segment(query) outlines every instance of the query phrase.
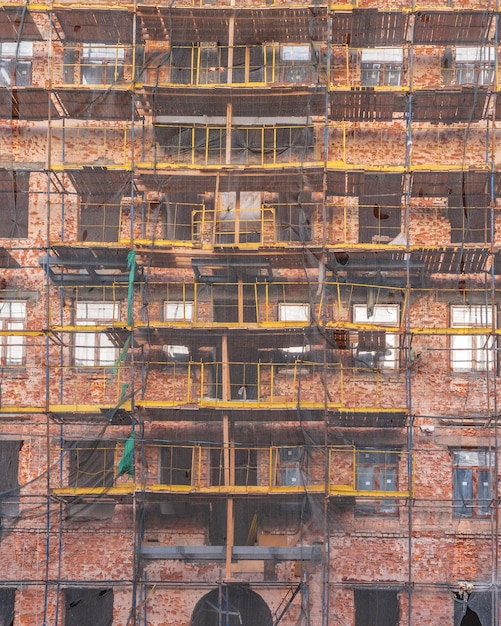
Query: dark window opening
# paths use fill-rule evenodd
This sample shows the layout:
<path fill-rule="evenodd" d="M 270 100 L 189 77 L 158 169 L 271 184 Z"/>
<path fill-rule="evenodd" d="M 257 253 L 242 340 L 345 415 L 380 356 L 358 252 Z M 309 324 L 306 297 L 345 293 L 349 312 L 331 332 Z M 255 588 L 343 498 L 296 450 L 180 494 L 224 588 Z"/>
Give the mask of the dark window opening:
<path fill-rule="evenodd" d="M 355 626 L 399 626 L 400 614 L 398 595 L 398 591 L 394 590 L 370 589 L 354 589 L 355 611 Z"/>
<path fill-rule="evenodd" d="M 257 471 L 258 459 L 257 450 L 248 448 L 239 449 L 238 447 L 231 450 L 231 455 L 234 459 L 233 476 L 234 480 L 233 484 L 239 486 L 253 486 L 257 485 Z M 225 486 L 225 450 L 219 449 L 212 449 L 210 454 L 211 464 L 211 486 Z"/>
<path fill-rule="evenodd" d="M 390 206 L 371 201 L 361 196 L 359 208 L 359 243 L 388 243 L 400 233 L 401 225 L 401 211 L 400 206 Z"/>
<path fill-rule="evenodd" d="M 97 589 L 71 588 L 64 591 L 65 597 L 65 617 L 64 622 L 65 626 L 112 626 L 113 622 L 113 589 Z"/>
<path fill-rule="evenodd" d="M 7 516 L 11 517 L 19 514 L 19 484 L 18 479 L 19 453 L 22 443 L 17 440 L 0 440 L 0 516 Z"/>
<path fill-rule="evenodd" d="M 474 591 L 464 597 L 454 599 L 454 626 L 490 626 L 492 623 L 492 595 L 490 591 Z"/>
<path fill-rule="evenodd" d="M 190 447 L 170 446 L 161 448 L 160 482 L 163 484 L 176 485 L 191 485 L 192 475 L 193 449 Z"/>
<path fill-rule="evenodd" d="M 221 589 L 215 589 L 201 599 L 195 607 L 192 617 L 191 626 L 217 626 L 223 623 L 227 626 L 254 626 L 258 624 L 262 626 L 272 626 L 272 618 L 270 610 L 262 598 L 257 594 L 247 587 L 221 585 Z"/>
<path fill-rule="evenodd" d="M 489 243 L 491 240 L 491 218 L 490 201 L 487 195 L 480 194 L 475 195 L 457 196 L 448 197 L 448 216 L 451 226 L 451 243 Z"/>
<path fill-rule="evenodd" d="M 100 488 L 113 486 L 114 477 L 115 455 L 115 443 L 110 441 L 98 440 L 87 440 L 85 441 L 76 441 L 70 443 L 69 482 L 70 487 L 83 488 Z"/>
<path fill-rule="evenodd" d="M 121 214 L 120 199 L 113 197 L 90 197 L 83 202 L 80 206 L 78 237 L 79 241 L 84 242 L 115 242 L 119 240 L 120 222 L 120 212 Z"/>
<path fill-rule="evenodd" d="M 0 179 L 0 201 L 2 209 L 0 212 L 0 238 L 26 238 L 28 234 L 29 192 L 29 172 L 4 172 Z"/>
<path fill-rule="evenodd" d="M 4 589 L 0 589 L 0 626 L 14 626 L 15 602 L 15 589 L 6 588 Z"/>

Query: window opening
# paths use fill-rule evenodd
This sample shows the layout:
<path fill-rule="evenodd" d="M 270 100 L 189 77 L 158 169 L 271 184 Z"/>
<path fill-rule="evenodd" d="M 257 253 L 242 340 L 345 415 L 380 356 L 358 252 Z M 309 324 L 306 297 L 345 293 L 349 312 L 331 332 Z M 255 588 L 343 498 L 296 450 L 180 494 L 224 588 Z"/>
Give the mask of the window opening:
<path fill-rule="evenodd" d="M 26 355 L 26 351 L 25 338 L 15 334 L 0 337 L 0 361 L 2 365 L 18 367 L 25 365 Z M 4 301 L 0 303 L 0 329 L 3 331 L 21 331 L 25 329 L 26 325 L 26 303 L 13 301 L 11 302 Z"/>
<path fill-rule="evenodd" d="M 69 466 L 69 486 L 77 488 L 100 488 L 113 486 L 114 479 L 115 457 L 116 443 L 104 440 L 86 440 L 80 441 L 69 442 L 70 451 Z"/>
<path fill-rule="evenodd" d="M 400 614 L 398 594 L 398 590 L 366 589 L 354 589 L 355 613 L 355 626 L 398 626 L 400 622 Z"/>
<path fill-rule="evenodd" d="M 393 451 L 358 450 L 357 454 L 356 477 L 357 491 L 370 491 L 397 492 L 398 462 L 398 453 Z M 376 500 L 357 500 L 356 515 L 360 516 L 367 515 L 379 515 L 396 516 L 398 512 L 396 500 L 389 498 L 383 498 Z"/>
<path fill-rule="evenodd" d="M 14 171 L 10 172 L 4 183 L 0 192 L 0 200 L 2 208 L 0 212 L 0 238 L 26 238 L 28 234 L 29 198 L 29 182 L 30 172 L 22 172 Z"/>
<path fill-rule="evenodd" d="M 491 493 L 491 470 L 493 466 L 493 453 L 486 450 L 455 450 L 453 454 L 453 508 L 455 517 L 484 517 L 490 515 Z"/>
<path fill-rule="evenodd" d="M 192 479 L 193 447 L 171 446 L 165 446 L 161 448 L 160 469 L 160 481 L 162 484 L 175 485 L 192 485 Z"/>
<path fill-rule="evenodd" d="M 228 243 L 261 243 L 261 234 L 262 192 L 246 191 L 239 192 L 219 192 L 216 231 L 216 242 L 221 244 Z"/>
<path fill-rule="evenodd" d="M 117 349 L 105 332 L 76 332 L 75 337 L 75 365 L 89 367 L 114 365 L 118 357 Z M 107 302 L 77 302 L 76 307 L 76 326 L 95 326 L 109 324 L 119 320 L 119 303 Z"/>
<path fill-rule="evenodd" d="M 65 615 L 64 622 L 65 626 L 110 626 L 113 622 L 113 590 L 109 588 L 105 589 L 68 588 L 64 590 L 65 602 Z"/>
<path fill-rule="evenodd" d="M 19 484 L 18 480 L 19 454 L 22 443 L 18 440 L 0 440 L 0 516 L 16 516 L 19 512 Z"/>
<path fill-rule="evenodd" d="M 450 337 L 451 355 L 451 364 L 453 372 L 477 372 L 493 370 L 495 366 L 495 352 L 494 347 L 495 339 L 487 334 L 480 335 L 457 334 Z M 451 310 L 451 328 L 490 328 L 492 323 L 492 309 L 486 306 L 478 305 L 452 305 Z"/>
<path fill-rule="evenodd" d="M 363 49 L 361 52 L 361 84 L 364 86 L 400 86 L 403 60 L 403 50 L 398 48 L 375 48 L 373 49 Z"/>
<path fill-rule="evenodd" d="M 124 58 L 124 48 L 118 46 L 97 44 L 90 43 L 82 45 L 81 60 L 81 78 L 82 84 L 109 84 L 123 80 Z"/>
<path fill-rule="evenodd" d="M 484 47 L 456 47 L 455 55 L 456 57 L 456 82 L 458 85 L 467 84 L 490 85 L 494 83 L 495 73 L 496 48 L 486 46 Z"/>
<path fill-rule="evenodd" d="M 196 604 L 191 621 L 191 626 L 218 626 L 224 622 L 225 626 L 254 626 L 258 624 L 262 626 L 272 626 L 272 618 L 270 610 L 262 598 L 248 587 L 242 586 L 229 586 L 223 585 L 221 589 L 215 589 L 208 593 Z"/>
<path fill-rule="evenodd" d="M 0 623 L 4 626 L 14 626 L 15 604 L 15 589 L 11 588 L 2 588 L 0 591 Z"/>
<path fill-rule="evenodd" d="M 18 42 L 0 42 L 0 87 L 7 87 L 16 86 L 19 87 L 31 85 L 32 75 L 33 42 L 29 41 L 22 41 Z"/>
<path fill-rule="evenodd" d="M 278 320 L 284 322 L 310 322 L 310 305 L 306 303 L 279 303 L 278 314 Z"/>
<path fill-rule="evenodd" d="M 383 330 L 359 330 L 358 335 L 358 342 L 355 352 L 355 364 L 359 367 L 391 369 L 396 369 L 398 365 L 398 354 L 399 336 L 395 333 L 389 333 Z M 399 305 L 394 305 L 377 304 L 372 307 L 365 305 L 353 305 L 353 322 L 359 324 L 370 324 L 395 327 L 399 325 Z"/>

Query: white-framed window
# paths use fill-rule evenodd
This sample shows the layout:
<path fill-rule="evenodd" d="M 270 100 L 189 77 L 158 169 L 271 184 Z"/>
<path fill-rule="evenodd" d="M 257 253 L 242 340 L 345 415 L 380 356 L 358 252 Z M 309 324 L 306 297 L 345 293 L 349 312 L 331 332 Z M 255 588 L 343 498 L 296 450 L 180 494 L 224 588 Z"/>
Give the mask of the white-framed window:
<path fill-rule="evenodd" d="M 15 334 L 15 331 L 21 331 L 25 329 L 26 325 L 26 302 L 14 301 L 2 301 L 0 304 L 0 329 L 4 331 L 13 331 L 13 334 L 0 337 L 0 360 L 2 365 L 18 367 L 25 365 L 26 353 L 25 337 Z"/>
<path fill-rule="evenodd" d="M 83 45 L 81 55 L 81 80 L 82 84 L 109 84 L 123 80 L 124 58 L 124 48 L 119 46 L 88 43 Z"/>
<path fill-rule="evenodd" d="M 165 321 L 193 321 L 194 313 L 194 301 L 166 301 L 164 304 L 164 317 Z"/>
<path fill-rule="evenodd" d="M 383 328 L 382 330 L 360 330 L 358 334 L 358 342 L 355 353 L 355 363 L 356 367 L 394 369 L 398 367 L 398 347 L 399 341 L 398 334 L 386 332 Z M 358 324 L 371 324 L 380 326 L 399 327 L 400 308 L 398 304 L 377 304 L 369 308 L 366 304 L 353 305 L 353 323 Z"/>
<path fill-rule="evenodd" d="M 450 337 L 451 356 L 451 367 L 454 372 L 476 372 L 494 370 L 495 363 L 494 337 L 484 334 L 457 334 Z M 492 324 L 492 308 L 482 305 L 452 305 L 450 313 L 451 318 L 450 322 L 451 328 L 490 328 Z"/>
<path fill-rule="evenodd" d="M 455 52 L 456 58 L 456 84 L 468 84 L 489 85 L 494 83 L 495 71 L 496 48 L 487 46 L 481 47 L 457 47 Z"/>
<path fill-rule="evenodd" d="M 361 84 L 364 86 L 399 86 L 401 83 L 401 79 L 403 60 L 403 48 L 372 48 L 361 50 Z"/>
<path fill-rule="evenodd" d="M 26 86 L 31 84 L 31 77 L 33 50 L 33 42 L 29 41 L 22 41 L 18 42 L 0 42 L 0 86 L 5 87 L 14 86 Z"/>
<path fill-rule="evenodd" d="M 90 367 L 115 365 L 118 355 L 118 350 L 105 332 L 76 332 L 75 337 L 74 362 L 76 366 Z M 76 326 L 100 326 L 114 323 L 119 320 L 119 304 L 111 302 L 77 302 L 76 307 Z"/>
<path fill-rule="evenodd" d="M 397 489 L 398 469 L 398 451 L 378 451 L 366 449 L 357 451 L 356 481 L 357 491 L 395 493 Z M 360 516 L 367 515 L 385 515 L 392 516 L 398 513 L 397 505 L 394 499 L 388 498 L 361 500 L 357 502 L 356 514 Z"/>
<path fill-rule="evenodd" d="M 453 451 L 453 509 L 455 517 L 482 517 L 490 514 L 491 494 L 491 472 L 494 465 L 494 453 L 485 449 L 462 449 Z"/>
<path fill-rule="evenodd" d="M 288 322 L 310 322 L 310 305 L 306 303 L 279 303 L 278 316 L 279 321 Z"/>

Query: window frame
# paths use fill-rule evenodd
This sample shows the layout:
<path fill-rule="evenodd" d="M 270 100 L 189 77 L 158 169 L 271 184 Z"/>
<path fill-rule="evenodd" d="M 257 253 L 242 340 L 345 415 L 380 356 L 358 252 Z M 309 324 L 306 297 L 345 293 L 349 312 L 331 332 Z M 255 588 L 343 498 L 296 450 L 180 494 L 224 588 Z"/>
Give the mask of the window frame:
<path fill-rule="evenodd" d="M 123 82 L 124 78 L 125 56 L 125 49 L 122 45 L 87 42 L 82 44 L 80 52 L 80 68 L 81 84 L 90 85 L 107 85 L 119 82 Z M 100 81 L 96 81 L 88 80 L 86 76 L 87 71 L 94 76 L 100 75 Z M 114 55 L 107 53 L 114 52 Z"/>
<path fill-rule="evenodd" d="M 494 451 L 484 448 L 462 448 L 452 450 L 452 492 L 453 518 L 490 518 L 491 488 L 491 477 L 492 471 L 495 466 Z M 467 497 L 461 491 L 464 486 L 468 490 Z M 462 486 L 457 482 L 462 480 Z M 460 456 L 462 454 L 462 462 Z"/>
<path fill-rule="evenodd" d="M 106 335 L 105 331 L 85 332 L 76 331 L 74 339 L 73 352 L 73 360 L 75 367 L 82 368 L 111 367 L 115 365 L 118 357 L 118 349 Z M 108 301 L 80 301 L 75 303 L 75 326 L 79 327 L 112 325 L 120 320 L 120 303 Z M 92 316 L 86 315 L 79 318 L 78 307 L 85 306 L 88 312 L 90 307 L 94 306 L 99 307 L 103 307 L 107 305 L 111 305 L 113 314 L 111 315 L 101 315 L 97 314 Z M 79 356 L 80 354 L 84 355 L 86 353 L 90 356 Z M 103 356 L 109 352 L 109 357 Z"/>
<path fill-rule="evenodd" d="M 398 327 L 400 323 L 400 304 L 384 304 L 382 303 L 373 305 L 373 313 L 369 318 L 367 304 L 354 304 L 352 312 L 353 323 L 358 324 L 373 324 L 379 326 Z M 381 357 L 377 357 L 377 353 L 374 350 L 375 358 L 375 367 L 372 369 L 385 370 L 396 370 L 399 365 L 399 334 L 385 332 L 386 353 Z M 394 312 L 394 319 L 384 320 L 384 310 Z M 359 351 L 360 333 L 365 331 L 359 331 L 358 341 L 355 347 L 355 356 L 363 353 Z M 372 355 L 372 351 L 362 351 Z"/>
<path fill-rule="evenodd" d="M 387 449 L 378 450 L 369 448 L 356 449 L 356 465 L 355 478 L 357 491 L 364 491 L 381 492 L 390 491 L 386 488 L 390 481 L 393 487 L 391 491 L 397 492 L 399 479 L 399 457 L 400 451 Z M 376 496 L 374 499 L 364 500 L 357 500 L 355 511 L 355 517 L 375 516 L 398 517 L 398 506 L 395 498 L 383 498 L 378 500 Z M 359 472 L 360 468 L 364 470 L 373 470 L 369 472 Z M 366 458 L 361 459 L 363 454 Z"/>
<path fill-rule="evenodd" d="M 361 50 L 360 55 L 360 80 L 361 86 L 372 87 L 382 86 L 389 87 L 400 87 L 402 83 L 403 69 L 403 48 L 366 48 Z"/>
<path fill-rule="evenodd" d="M 496 316 L 497 310 L 493 311 L 492 307 L 487 305 L 450 305 L 450 328 L 486 328 L 486 334 L 461 334 L 451 335 L 449 344 L 450 348 L 450 365 L 452 373 L 458 374 L 479 373 L 491 372 L 497 370 L 497 362 L 495 350 L 495 338 L 489 332 L 492 327 L 493 319 L 492 315 L 494 312 L 494 323 L 496 323 Z M 461 310 L 480 315 L 480 321 L 455 321 L 454 313 Z M 471 352 L 471 357 L 458 359 L 457 351 Z M 465 363 L 465 366 L 458 366 L 458 363 Z M 485 323 L 481 322 L 485 316 Z M 486 341 L 491 344 L 486 346 Z M 464 347 L 459 346 L 463 343 Z"/>
<path fill-rule="evenodd" d="M 32 82 L 33 46 L 33 41 L 23 40 L 17 42 L 0 42 L 0 87 L 21 87 L 30 86 Z"/>
<path fill-rule="evenodd" d="M 278 305 L 278 309 L 277 313 L 279 322 L 298 323 L 309 323 L 311 319 L 311 308 L 309 303 L 295 302 L 297 303 L 281 302 Z M 293 313 L 294 309 L 298 310 L 298 316 Z M 288 315 L 285 311 L 289 310 Z"/>
<path fill-rule="evenodd" d="M 495 81 L 496 49 L 491 46 L 457 46 L 455 50 L 455 81 L 457 85 L 467 85 L 471 84 L 482 85 L 493 85 Z"/>
<path fill-rule="evenodd" d="M 24 336 L 10 335 L 0 336 L 0 363 L 2 367 L 17 368 L 22 368 L 26 366 L 26 342 Z M 27 322 L 27 305 L 26 301 L 12 300 L 2 300 L 0 303 L 0 330 L 7 331 L 7 330 L 20 331 L 26 330 Z M 18 315 L 13 314 L 13 306 L 18 306 L 21 310 Z M 3 308 L 8 306 L 8 314 L 4 315 Z M 16 352 L 20 352 L 18 358 L 12 355 Z M 13 325 L 19 326 L 15 329 Z"/>
<path fill-rule="evenodd" d="M 69 450 L 68 471 L 68 487 L 86 489 L 93 488 L 106 488 L 114 486 L 116 472 L 117 450 L 117 445 L 115 441 L 103 439 L 97 440 L 75 440 L 67 441 L 66 445 Z M 93 466 L 98 464 L 103 467 L 98 467 L 98 471 L 93 471 L 91 476 L 95 476 L 97 478 L 84 478 L 89 475 L 89 469 L 94 469 Z M 83 479 L 79 480 L 80 474 L 84 475 Z"/>

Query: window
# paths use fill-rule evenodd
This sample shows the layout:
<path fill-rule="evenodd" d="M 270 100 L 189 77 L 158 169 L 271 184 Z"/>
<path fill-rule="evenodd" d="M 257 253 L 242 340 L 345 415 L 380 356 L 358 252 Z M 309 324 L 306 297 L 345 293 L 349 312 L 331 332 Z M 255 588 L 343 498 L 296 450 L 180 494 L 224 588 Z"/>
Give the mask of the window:
<path fill-rule="evenodd" d="M 166 321 L 193 321 L 194 305 L 194 301 L 169 301 L 164 303 L 164 317 Z"/>
<path fill-rule="evenodd" d="M 115 364 L 117 357 L 117 349 L 107 335 L 103 332 L 77 332 L 75 336 L 75 366 L 110 366 Z M 110 302 L 79 302 L 76 306 L 76 326 L 93 326 L 111 324 L 119 319 L 119 304 Z"/>
<path fill-rule="evenodd" d="M 0 591 L 0 624 L 7 626 L 11 626 L 14 624 L 15 602 L 15 589 L 11 588 L 2 588 Z"/>
<path fill-rule="evenodd" d="M 0 86 L 4 87 L 17 86 L 27 86 L 31 84 L 31 75 L 33 51 L 33 43 L 30 41 L 23 41 L 19 42 L 4 42 L 0 43 Z"/>
<path fill-rule="evenodd" d="M 494 338 L 487 334 L 477 335 L 452 335 L 450 339 L 452 368 L 453 372 L 477 372 L 493 370 L 495 363 Z M 489 328 L 492 323 L 492 308 L 481 305 L 459 305 L 451 307 L 451 328 Z"/>
<path fill-rule="evenodd" d="M 375 48 L 361 50 L 361 84 L 364 86 L 399 86 L 401 82 L 401 77 L 403 58 L 403 50 L 398 48 Z"/>
<path fill-rule="evenodd" d="M 306 242 L 312 240 L 312 222 L 313 206 L 305 204 L 303 205 L 297 204 L 281 204 L 277 206 L 277 241 L 298 242 Z"/>
<path fill-rule="evenodd" d="M 65 600 L 65 615 L 64 622 L 65 626 L 108 626 L 113 623 L 113 590 L 109 588 L 102 589 L 96 588 L 68 588 L 64 590 Z"/>
<path fill-rule="evenodd" d="M 22 443 L 18 440 L 0 440 L 0 516 L 17 516 L 19 512 L 19 486 L 18 477 L 19 453 Z"/>
<path fill-rule="evenodd" d="M 0 361 L 2 365 L 7 366 L 19 367 L 25 365 L 26 349 L 24 336 L 15 335 L 15 331 L 21 331 L 25 329 L 26 323 L 26 302 L 10 302 L 4 301 L 0 303 L 0 329 L 3 331 L 13 331 L 14 334 L 0 337 Z"/>
<path fill-rule="evenodd" d="M 82 201 L 79 208 L 78 239 L 83 242 L 118 242 L 120 233 L 120 222 L 121 210 L 120 201 L 117 196 L 111 196 L 107 197 L 89 197 Z"/>
<path fill-rule="evenodd" d="M 494 453 L 487 450 L 464 449 L 453 451 L 453 511 L 455 517 L 481 517 L 490 515 L 491 487 L 491 470 L 494 466 Z"/>
<path fill-rule="evenodd" d="M 355 363 L 356 367 L 395 369 L 398 365 L 398 345 L 399 341 L 397 333 L 388 333 L 383 330 L 379 331 L 369 331 L 361 330 L 358 334 L 358 342 L 355 353 Z M 366 305 L 353 305 L 353 322 L 360 324 L 372 324 L 382 326 L 391 326 L 395 327 L 399 325 L 399 305 L 377 304 L 370 308 Z"/>
<path fill-rule="evenodd" d="M 305 474 L 305 452 L 303 446 L 296 446 L 294 447 L 288 447 L 278 448 L 277 453 L 278 453 L 276 475 L 275 481 L 277 485 L 284 486 L 300 486 L 305 484 L 306 477 Z"/>
<path fill-rule="evenodd" d="M 354 589 L 355 616 L 355 626 L 398 626 L 400 622 L 400 615 L 398 594 L 398 590 L 378 589 Z"/>
<path fill-rule="evenodd" d="M 115 456 L 115 450 L 116 446 L 114 442 L 103 440 L 82 440 L 69 442 L 68 443 L 70 453 L 69 470 L 69 486 L 77 488 L 100 488 L 113 486 L 114 478 Z"/>
<path fill-rule="evenodd" d="M 160 470 L 160 481 L 162 484 L 175 485 L 192 485 L 192 474 L 193 456 L 194 448 L 190 447 L 176 446 L 161 447 Z"/>
<path fill-rule="evenodd" d="M 29 190 L 29 172 L 9 171 L 0 171 L 0 205 L 2 209 L 0 212 L 0 238 L 26 238 L 28 234 Z"/>
<path fill-rule="evenodd" d="M 311 60 L 312 52 L 311 46 L 309 45 L 283 45 L 280 50 L 281 74 L 281 81 L 288 83 L 304 83 L 312 80 L 313 76 L 313 64 Z"/>
<path fill-rule="evenodd" d="M 358 450 L 357 454 L 356 479 L 357 491 L 366 491 L 397 492 L 397 478 L 398 452 L 388 451 Z M 377 514 L 381 515 L 396 516 L 398 511 L 395 499 L 381 498 L 382 499 L 361 500 L 357 501 L 356 514 L 360 516 Z"/>
<path fill-rule="evenodd" d="M 279 303 L 279 307 L 278 311 L 279 315 L 279 321 L 288 322 L 310 322 L 310 305 L 305 303 L 298 303 L 294 304 L 284 303 Z"/>
<path fill-rule="evenodd" d="M 85 44 L 82 49 L 81 58 L 81 80 L 82 84 L 109 84 L 123 80 L 124 48 L 116 46 L 107 45 Z"/>
<path fill-rule="evenodd" d="M 249 191 L 244 191 L 236 192 L 221 192 L 218 197 L 217 226 L 217 230 L 216 237 L 217 243 L 259 243 L 261 240 L 261 218 L 262 196 L 261 192 Z"/>
<path fill-rule="evenodd" d="M 496 50 L 492 47 L 456 47 L 456 82 L 458 85 L 463 84 L 468 84 L 489 85 L 494 83 Z"/>

